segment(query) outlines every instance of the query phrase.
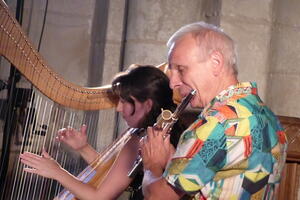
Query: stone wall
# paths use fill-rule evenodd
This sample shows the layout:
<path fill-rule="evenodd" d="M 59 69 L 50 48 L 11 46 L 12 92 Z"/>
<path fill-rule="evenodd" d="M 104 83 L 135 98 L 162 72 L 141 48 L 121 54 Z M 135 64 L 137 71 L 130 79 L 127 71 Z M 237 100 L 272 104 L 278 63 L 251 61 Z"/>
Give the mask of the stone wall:
<path fill-rule="evenodd" d="M 222 7 L 221 26 L 227 34 L 228 34 L 233 38 L 237 45 L 238 60 L 239 80 L 242 81 L 256 81 L 258 84 L 258 91 L 262 98 L 262 99 L 266 99 L 267 78 L 269 73 L 269 56 L 271 43 L 272 23 L 272 2 L 270 1 L 259 0 L 249 1 L 242 1 L 230 0 L 228 1 L 223 1 Z"/>
<path fill-rule="evenodd" d="M 270 67 L 268 81 L 268 92 L 267 101 L 273 109 L 275 113 L 282 115 L 300 117 L 300 106 L 299 102 L 300 98 L 300 70 L 299 66 L 300 60 L 300 45 L 299 41 L 300 37 L 300 15 L 299 11 L 300 7 L 300 2 L 296 0 L 287 0 L 285 1 L 275 0 L 271 44 L 269 61 Z"/>
<path fill-rule="evenodd" d="M 269 105 L 277 115 L 300 117 L 299 106 L 298 101 L 300 97 L 299 80 L 300 71 L 298 66 L 299 60 L 299 29 L 300 25 L 299 14 L 300 2 L 295 0 L 282 1 L 278 0 L 268 1 L 270 0 L 255 0 L 249 1 L 229 0 L 223 2 L 222 9 L 221 26 L 228 34 L 232 36 L 237 43 L 238 48 L 239 76 L 240 80 L 255 81 L 258 83 L 260 95 L 267 105 Z"/>
<path fill-rule="evenodd" d="M 108 5 L 106 27 L 106 39 L 99 41 L 91 37 L 103 28 L 94 29 L 96 0 L 49 0 L 48 14 L 41 47 L 41 53 L 52 67 L 65 78 L 80 85 L 89 86 L 91 75 L 96 71 L 102 71 L 99 75 L 100 85 L 109 84 L 115 73 L 126 68 L 132 63 L 157 65 L 166 61 L 167 55 L 165 44 L 171 34 L 184 24 L 204 20 L 220 25 L 237 43 L 239 77 L 240 81 L 256 81 L 259 87 L 258 91 L 263 100 L 269 105 L 276 114 L 289 116 L 300 117 L 300 107 L 298 101 L 300 97 L 300 69 L 298 65 L 300 61 L 300 12 L 300 2 L 296 0 L 253 0 L 249 1 L 239 0 L 228 0 L 224 1 L 216 0 L 191 0 L 187 1 L 177 0 L 122 0 L 106 1 Z M 41 31 L 42 19 L 45 7 L 45 1 L 33 1 L 26 1 L 23 26 L 31 39 L 37 46 Z M 117 116 L 113 109 L 99 113 L 101 132 L 98 139 L 97 150 L 102 149 L 113 140 L 117 126 L 120 133 L 125 127 L 124 122 L 118 127 Z M 103 61 L 93 62 L 98 50 L 92 46 L 103 45 Z M 13 9 L 16 1 L 10 1 L 10 5 Z"/>

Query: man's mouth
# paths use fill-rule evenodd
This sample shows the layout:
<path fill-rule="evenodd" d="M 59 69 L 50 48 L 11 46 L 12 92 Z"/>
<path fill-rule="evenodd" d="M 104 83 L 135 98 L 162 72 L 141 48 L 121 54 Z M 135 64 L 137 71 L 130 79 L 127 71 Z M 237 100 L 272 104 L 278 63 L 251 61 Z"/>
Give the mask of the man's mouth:
<path fill-rule="evenodd" d="M 186 90 L 180 90 L 180 95 L 183 97 L 185 97 L 190 94 L 193 89 L 189 90 L 190 91 Z"/>

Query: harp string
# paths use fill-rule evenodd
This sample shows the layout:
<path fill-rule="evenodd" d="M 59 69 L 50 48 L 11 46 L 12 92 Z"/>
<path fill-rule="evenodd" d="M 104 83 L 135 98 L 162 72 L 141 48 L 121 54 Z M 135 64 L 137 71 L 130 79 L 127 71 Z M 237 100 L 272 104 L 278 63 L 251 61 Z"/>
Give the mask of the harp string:
<path fill-rule="evenodd" d="M 36 175 L 23 172 L 23 166 L 19 162 L 18 156 L 20 152 L 28 151 L 34 153 L 40 154 L 43 147 L 47 150 L 50 155 L 59 162 L 62 166 L 75 175 L 79 173 L 84 167 L 76 164 L 78 159 L 78 154 L 71 154 L 72 151 L 64 145 L 57 142 L 54 138 L 58 129 L 70 125 L 78 129 L 82 123 L 88 124 L 88 140 L 94 147 L 97 137 L 97 132 L 98 118 L 94 117 L 94 112 L 90 113 L 84 112 L 80 110 L 96 110 L 109 108 L 116 104 L 107 99 L 112 95 L 108 87 L 98 88 L 83 88 L 66 81 L 48 67 L 43 59 L 35 49 L 22 31 L 19 25 L 8 11 L 4 4 L 0 0 L 0 54 L 7 58 L 10 63 L 15 65 L 21 72 L 35 87 L 30 86 L 30 99 L 27 103 L 26 95 L 22 94 L 20 98 L 24 100 L 27 104 L 26 109 L 26 119 L 24 120 L 20 115 L 16 116 L 10 116 L 10 120 L 16 117 L 17 124 L 20 128 L 9 130 L 18 141 L 18 134 L 22 135 L 21 144 L 11 144 L 11 151 L 9 164 L 10 168 L 5 179 L 5 194 L 7 199 L 52 199 L 61 190 L 61 186 L 52 180 L 42 178 Z M 13 104 L 18 104 L 17 99 L 14 99 Z M 75 109 L 67 109 L 65 107 L 71 107 Z M 4 105 L 0 109 L 6 109 Z M 64 107 L 60 106 L 57 103 L 64 105 Z M 42 129 L 46 126 L 46 130 Z M 19 92 L 17 89 L 17 96 Z"/>
<path fill-rule="evenodd" d="M 27 114 L 22 133 L 23 136 L 20 148 L 20 153 L 26 151 L 38 154 L 41 154 L 41 150 L 45 148 L 51 156 L 55 159 L 65 168 L 69 169 L 69 171 L 79 172 L 83 168 L 78 165 L 74 165 L 74 157 L 67 156 L 66 147 L 55 140 L 57 130 L 63 127 L 71 126 L 78 129 L 80 128 L 81 124 L 85 123 L 88 127 L 88 136 L 91 141 L 95 141 L 96 137 L 97 121 L 91 120 L 92 116 L 79 111 L 79 115 L 76 113 L 56 105 L 52 102 L 46 101 L 42 94 L 38 94 L 38 91 L 34 90 L 30 96 L 31 101 L 28 105 Z M 62 187 L 53 180 L 45 179 L 36 175 L 27 173 L 23 171 L 23 166 L 18 162 L 16 162 L 16 169 L 14 173 L 11 199 L 29 199 L 33 198 L 42 199 L 51 199 L 59 193 Z M 46 194 L 43 193 L 48 190 L 53 191 Z M 44 133 L 42 128 L 48 127 Z"/>
<path fill-rule="evenodd" d="M 23 193 L 23 189 L 24 185 L 22 179 L 23 181 L 23 177 L 27 175 L 23 173 L 21 164 L 19 163 L 21 162 L 17 162 L 17 166 L 14 175 L 14 179 L 13 183 L 12 194 L 11 199 L 14 199 L 14 196 L 19 196 Z M 30 129 L 29 124 L 32 119 L 33 110 L 29 108 L 31 108 L 32 108 L 32 105 L 33 101 L 30 101 L 29 107 L 26 117 L 26 120 L 24 126 L 23 132 L 23 136 L 20 149 L 21 153 L 26 148 L 25 143 L 28 142 L 29 135 L 28 137 L 27 133 L 28 133 Z M 29 99 L 33 99 L 34 95 L 34 92 L 31 93 L 31 98 Z M 17 179 L 20 175 L 21 177 L 21 181 L 17 180 Z M 16 184 L 20 183 L 19 184 L 19 185 Z"/>
<path fill-rule="evenodd" d="M 41 144 L 43 143 L 43 139 L 45 139 L 46 138 L 41 138 L 41 134 L 35 134 L 33 133 L 37 131 L 35 130 L 31 133 L 34 140 L 36 140 L 35 144 L 37 145 L 33 146 L 32 152 L 35 153 L 40 154 L 40 152 Z M 37 187 L 40 177 L 33 175 L 31 175 L 31 179 L 32 178 L 29 184 L 29 187 L 33 186 L 32 192 L 33 190 L 33 195 L 32 195 L 34 198 L 37 188 L 35 187 Z M 42 105 L 43 103 L 42 98 L 39 98 L 39 103 L 37 107 L 38 107 L 37 115 L 38 119 L 42 120 L 39 122 L 42 123 L 43 123 L 43 113 L 44 113 L 42 109 L 43 109 Z M 27 195 L 29 194 L 28 192 Z"/>
<path fill-rule="evenodd" d="M 39 190 L 39 196 L 38 194 L 39 199 L 42 199 L 42 192 L 44 187 L 44 183 L 47 181 L 44 179 L 42 179 L 41 188 L 43 189 Z M 51 113 L 53 106 L 54 105 L 50 105 L 50 112 L 48 113 Z M 46 145 L 46 143 L 45 141 L 47 140 L 44 140 L 43 147 L 44 149 Z M 50 119 L 49 117 L 46 124 L 49 125 L 50 121 Z M 44 115 L 46 115 L 46 112 L 44 112 Z M 50 134 L 52 135 L 51 131 Z"/>

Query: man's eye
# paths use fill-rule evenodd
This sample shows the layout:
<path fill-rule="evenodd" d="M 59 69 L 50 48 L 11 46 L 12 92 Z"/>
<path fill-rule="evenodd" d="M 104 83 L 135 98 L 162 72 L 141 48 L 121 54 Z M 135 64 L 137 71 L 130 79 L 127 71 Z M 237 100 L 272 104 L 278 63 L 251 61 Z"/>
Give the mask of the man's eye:
<path fill-rule="evenodd" d="M 178 72 L 182 74 L 184 72 L 184 68 L 182 66 L 178 66 Z"/>

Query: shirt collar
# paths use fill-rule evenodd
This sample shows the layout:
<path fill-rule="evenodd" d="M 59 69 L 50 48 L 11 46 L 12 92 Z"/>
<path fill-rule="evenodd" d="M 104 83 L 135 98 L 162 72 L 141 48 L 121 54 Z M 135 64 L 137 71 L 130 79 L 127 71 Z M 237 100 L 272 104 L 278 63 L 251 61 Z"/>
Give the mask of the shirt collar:
<path fill-rule="evenodd" d="M 202 116 L 209 110 L 214 106 L 217 104 L 223 104 L 227 102 L 227 100 L 236 95 L 240 95 L 245 94 L 247 95 L 252 94 L 257 94 L 257 84 L 254 82 L 241 82 L 237 84 L 229 86 L 228 88 L 220 92 L 216 97 L 212 99 L 208 105 L 206 106 L 205 107 L 200 115 Z"/>

